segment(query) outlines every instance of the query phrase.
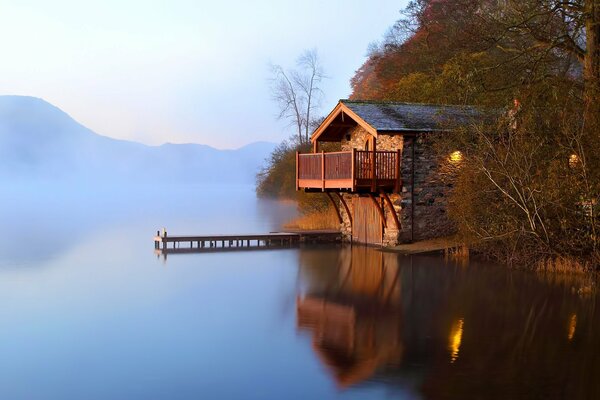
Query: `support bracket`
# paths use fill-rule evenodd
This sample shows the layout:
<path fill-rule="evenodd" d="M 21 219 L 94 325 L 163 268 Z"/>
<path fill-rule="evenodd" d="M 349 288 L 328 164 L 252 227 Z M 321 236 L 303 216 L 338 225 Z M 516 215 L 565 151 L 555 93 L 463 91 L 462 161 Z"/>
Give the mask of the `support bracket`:
<path fill-rule="evenodd" d="M 341 216 L 339 208 L 336 202 L 330 192 L 325 192 L 328 197 L 333 205 L 340 224 L 344 223 L 343 222 L 343 220 Z"/>
<path fill-rule="evenodd" d="M 350 222 L 351 228 L 353 224 L 352 217 L 351 213 L 347 204 L 343 197 L 339 192 L 335 192 L 343 206 L 347 214 L 348 218 Z"/>
<path fill-rule="evenodd" d="M 383 190 L 381 193 L 381 195 L 388 206 L 393 216 L 394 221 L 397 228 L 399 232 L 401 229 L 401 225 L 397 214 L 389 197 Z"/>

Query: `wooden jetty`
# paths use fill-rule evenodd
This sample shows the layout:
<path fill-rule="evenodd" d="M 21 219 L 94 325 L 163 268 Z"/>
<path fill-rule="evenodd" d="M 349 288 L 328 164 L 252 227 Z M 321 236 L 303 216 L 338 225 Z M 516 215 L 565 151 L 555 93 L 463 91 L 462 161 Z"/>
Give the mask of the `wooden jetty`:
<path fill-rule="evenodd" d="M 342 238 L 341 232 L 332 230 L 312 230 L 310 231 L 274 232 L 263 234 L 206 235 L 198 236 L 169 236 L 165 230 L 161 235 L 159 230 L 154 238 L 154 244 L 156 253 L 161 254 L 207 252 L 215 251 L 242 250 L 289 247 L 304 243 L 330 243 L 341 242 Z"/>

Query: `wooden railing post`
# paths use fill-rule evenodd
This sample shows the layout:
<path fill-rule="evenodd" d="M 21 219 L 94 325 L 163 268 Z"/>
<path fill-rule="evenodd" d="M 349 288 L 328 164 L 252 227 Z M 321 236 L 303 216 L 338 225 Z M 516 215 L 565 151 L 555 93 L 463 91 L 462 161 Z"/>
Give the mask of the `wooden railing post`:
<path fill-rule="evenodd" d="M 351 169 L 351 175 L 352 182 L 351 184 L 352 186 L 351 189 L 353 193 L 355 191 L 356 179 L 356 148 L 352 148 L 352 152 Z"/>
<path fill-rule="evenodd" d="M 321 151 L 321 165 L 322 185 L 322 191 L 325 191 L 325 155 L 324 151 Z"/>
<path fill-rule="evenodd" d="M 372 179 L 371 188 L 371 192 L 375 192 L 377 187 L 376 174 L 377 150 L 376 152 L 376 139 L 374 139 L 373 142 L 372 158 L 371 169 Z"/>
<path fill-rule="evenodd" d="M 296 171 L 296 191 L 300 190 L 299 189 L 299 159 L 300 159 L 298 150 L 297 152 L 296 150 L 296 167 L 295 165 Z"/>
<path fill-rule="evenodd" d="M 395 165 L 396 171 L 396 179 L 395 192 L 400 194 L 401 190 L 401 170 L 400 166 L 401 160 L 401 150 L 397 148 L 396 157 L 396 167 Z"/>

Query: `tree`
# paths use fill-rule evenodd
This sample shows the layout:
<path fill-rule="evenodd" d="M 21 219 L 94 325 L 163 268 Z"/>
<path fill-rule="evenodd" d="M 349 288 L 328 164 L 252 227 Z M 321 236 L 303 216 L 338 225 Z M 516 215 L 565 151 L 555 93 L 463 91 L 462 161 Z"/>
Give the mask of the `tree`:
<path fill-rule="evenodd" d="M 544 81 L 551 77 L 559 77 L 581 85 L 583 101 L 586 105 L 584 118 L 588 120 L 592 114 L 600 111 L 597 105 L 600 92 L 600 2 L 596 0 L 524 0 L 484 1 L 480 0 L 481 6 L 477 12 L 477 21 L 471 35 L 487 45 L 485 49 L 499 51 L 507 56 L 505 62 L 521 74 L 522 79 L 514 81 L 517 85 L 528 84 Z M 451 0 L 463 3 L 467 0 Z"/>
<path fill-rule="evenodd" d="M 440 135 L 436 145 L 442 157 L 460 148 L 465 158 L 456 172 L 455 189 L 450 200 L 450 213 L 467 239 L 475 240 L 480 250 L 507 261 L 533 263 L 546 260 L 551 265 L 562 258 L 573 260 L 575 266 L 600 266 L 600 219 L 598 214 L 600 202 L 600 24 L 598 0 L 415 0 L 410 3 L 404 14 L 352 79 L 353 97 L 431 103 L 473 104 L 487 107 L 491 121 L 466 127 L 450 135 Z M 519 108 L 508 111 L 514 99 L 520 99 Z"/>
<path fill-rule="evenodd" d="M 309 143 L 309 136 L 315 120 L 315 112 L 319 107 L 322 96 L 321 83 L 326 77 L 318 56 L 316 49 L 304 51 L 297 60 L 295 69 L 285 70 L 281 65 L 271 65 L 271 91 L 272 97 L 279 107 L 278 119 L 288 120 L 290 126 L 294 126 L 296 131 L 298 143 L 302 145 Z"/>
<path fill-rule="evenodd" d="M 505 93 L 505 98 L 496 97 L 501 103 L 515 94 L 516 89 L 546 81 L 551 78 L 578 84 L 589 108 L 588 115 L 598 112 L 596 99 L 600 90 L 600 3 L 596 0 L 413 0 L 403 12 L 404 17 L 396 22 L 379 47 L 372 52 L 369 58 L 352 80 L 353 97 L 390 99 L 403 91 L 395 90 L 399 80 L 413 73 L 424 73 L 434 78 L 453 59 L 479 58 L 479 62 L 456 80 L 467 78 L 471 84 L 481 87 L 471 87 L 471 102 L 485 101 L 490 93 Z"/>

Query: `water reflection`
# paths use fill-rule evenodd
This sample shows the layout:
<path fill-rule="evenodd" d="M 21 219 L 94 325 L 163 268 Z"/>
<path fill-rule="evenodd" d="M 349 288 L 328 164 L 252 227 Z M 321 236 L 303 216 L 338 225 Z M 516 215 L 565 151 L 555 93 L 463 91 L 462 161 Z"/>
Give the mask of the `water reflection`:
<path fill-rule="evenodd" d="M 568 337 L 567 335 L 569 341 L 573 340 L 573 339 L 575 335 L 577 323 L 577 316 L 576 314 L 572 314 L 569 320 L 568 335 Z"/>
<path fill-rule="evenodd" d="M 449 348 L 451 355 L 451 363 L 455 362 L 458 357 L 460 349 L 462 339 L 463 331 L 464 319 L 461 318 L 455 321 L 452 326 L 450 333 L 449 344 Z"/>
<path fill-rule="evenodd" d="M 404 257 L 370 248 L 354 246 L 334 251 L 300 251 L 299 292 L 296 305 L 297 329 L 310 341 L 310 349 L 335 385 L 349 391 L 375 383 L 404 395 L 435 399 L 440 398 L 600 398 L 600 381 L 594 378 L 600 371 L 600 346 L 596 338 L 600 323 L 595 313 L 596 296 L 579 296 L 571 289 L 576 284 L 569 278 L 554 279 L 470 261 L 466 266 L 433 257 Z"/>
<path fill-rule="evenodd" d="M 297 323 L 300 330 L 311 332 L 313 349 L 323 363 L 329 368 L 336 383 L 341 387 L 348 387 L 371 377 L 377 370 L 390 365 L 398 365 L 402 357 L 403 347 L 401 336 L 401 313 L 398 257 L 388 257 L 383 253 L 360 247 L 355 247 L 341 251 L 336 273 L 326 282 L 325 287 L 312 288 L 297 298 Z"/>

